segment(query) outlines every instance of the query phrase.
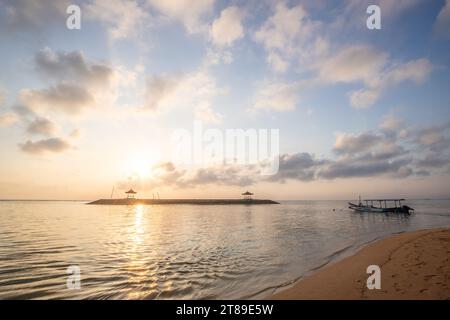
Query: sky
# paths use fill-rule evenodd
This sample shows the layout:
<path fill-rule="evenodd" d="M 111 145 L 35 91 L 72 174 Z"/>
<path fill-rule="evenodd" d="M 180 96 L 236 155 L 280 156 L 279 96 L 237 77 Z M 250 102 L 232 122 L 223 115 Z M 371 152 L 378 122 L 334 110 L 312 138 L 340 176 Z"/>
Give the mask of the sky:
<path fill-rule="evenodd" d="M 450 0 L 378 0 L 318 1 L 124 0 L 55 1 L 51 0 L 0 0 L 0 199 L 93 199 L 113 197 L 123 197 L 126 190 L 134 188 L 140 197 L 189 198 L 235 198 L 248 189 L 258 198 L 283 199 L 355 199 L 359 197 L 450 198 Z M 206 159 L 192 163 L 180 161 L 179 147 L 194 153 L 196 140 L 204 147 L 221 141 L 194 135 L 196 125 L 220 138 L 229 130 L 277 131 L 276 148 L 276 171 L 266 174 L 259 163 L 239 163 L 225 161 Z M 379 5 L 381 29 L 368 29 L 368 5 Z M 71 4 L 80 7 L 80 29 L 69 29 L 66 23 L 74 11 L 66 11 Z M 180 131 L 189 136 L 187 140 L 174 139 Z"/>

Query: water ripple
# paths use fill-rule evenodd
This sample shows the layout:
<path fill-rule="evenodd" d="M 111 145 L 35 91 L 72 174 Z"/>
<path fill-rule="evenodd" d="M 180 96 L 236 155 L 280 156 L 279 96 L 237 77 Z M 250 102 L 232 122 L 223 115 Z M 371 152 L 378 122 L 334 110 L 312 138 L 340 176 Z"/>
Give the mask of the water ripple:
<path fill-rule="evenodd" d="M 412 217 L 355 214 L 347 210 L 345 202 L 332 201 L 287 203 L 277 206 L 129 206 L 89 206 L 74 202 L 0 202 L 0 299 L 225 299 L 260 298 L 292 282 L 315 269 L 354 250 L 361 244 L 389 234 L 428 227 L 450 225 L 450 201 L 410 203 L 417 211 Z M 67 285 L 69 265 L 80 267 L 81 289 L 69 289 Z"/>

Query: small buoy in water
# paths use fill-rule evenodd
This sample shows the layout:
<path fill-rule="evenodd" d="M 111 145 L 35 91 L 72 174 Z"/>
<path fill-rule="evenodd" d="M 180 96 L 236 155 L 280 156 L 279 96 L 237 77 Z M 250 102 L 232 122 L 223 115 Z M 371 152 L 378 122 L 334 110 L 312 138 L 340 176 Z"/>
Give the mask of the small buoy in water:
<path fill-rule="evenodd" d="M 335 208 L 333 208 L 333 213 L 335 210 Z"/>

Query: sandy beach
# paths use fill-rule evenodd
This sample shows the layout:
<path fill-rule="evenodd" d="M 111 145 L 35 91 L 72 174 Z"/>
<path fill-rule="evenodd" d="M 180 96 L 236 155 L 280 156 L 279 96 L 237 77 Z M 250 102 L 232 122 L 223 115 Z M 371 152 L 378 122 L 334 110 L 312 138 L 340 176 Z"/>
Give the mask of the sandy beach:
<path fill-rule="evenodd" d="M 433 229 L 404 233 L 377 241 L 366 246 L 355 254 L 342 260 L 324 267 L 316 273 L 301 279 L 293 286 L 269 297 L 269 299 L 284 299 L 288 300 L 305 299 L 342 299 L 349 300 L 372 299 L 392 300 L 401 299 L 450 299 L 450 229 Z M 378 265 L 381 270 L 381 289 L 368 289 L 366 283 L 369 276 L 366 272 L 368 265 Z"/>

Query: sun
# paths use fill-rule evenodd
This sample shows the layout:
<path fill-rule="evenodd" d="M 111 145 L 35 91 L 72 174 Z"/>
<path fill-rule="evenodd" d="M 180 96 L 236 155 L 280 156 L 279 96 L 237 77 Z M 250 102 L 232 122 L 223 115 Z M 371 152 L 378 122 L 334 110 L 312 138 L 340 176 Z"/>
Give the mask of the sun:
<path fill-rule="evenodd" d="M 132 164 L 132 169 L 138 176 L 142 178 L 146 178 L 150 176 L 151 174 L 151 168 L 152 164 L 148 162 L 144 159 L 135 159 L 134 164 Z"/>
<path fill-rule="evenodd" d="M 127 176 L 132 176 L 137 177 L 142 179 L 151 177 L 152 173 L 152 167 L 157 163 L 157 159 L 154 154 L 146 153 L 141 153 L 137 152 L 131 156 L 125 161 L 125 165 L 124 172 Z"/>

